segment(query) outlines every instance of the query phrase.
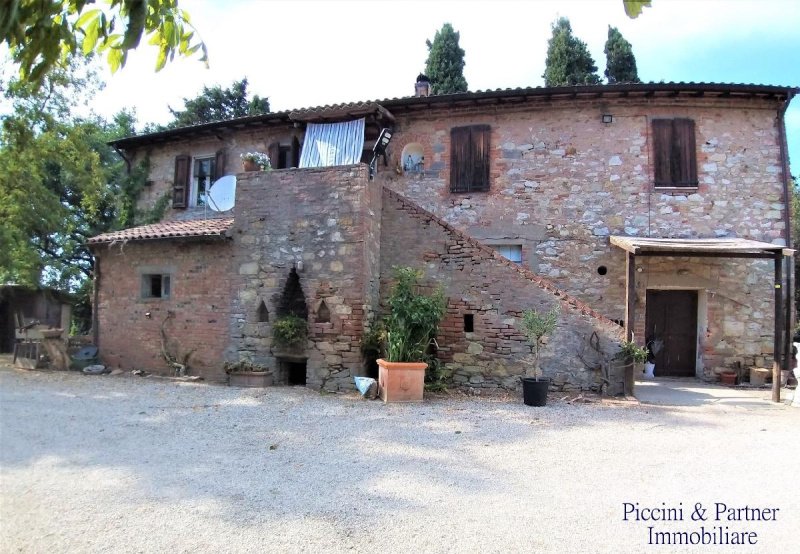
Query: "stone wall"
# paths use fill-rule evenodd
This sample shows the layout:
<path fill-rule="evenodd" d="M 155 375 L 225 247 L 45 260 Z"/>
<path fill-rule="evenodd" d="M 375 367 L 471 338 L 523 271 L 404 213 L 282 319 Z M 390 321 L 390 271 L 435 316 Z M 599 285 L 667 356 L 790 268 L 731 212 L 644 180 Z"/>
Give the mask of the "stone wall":
<path fill-rule="evenodd" d="M 646 293 L 648 289 L 674 289 L 697 290 L 699 303 L 696 376 L 713 380 L 719 372 L 727 368 L 750 367 L 771 367 L 774 341 L 771 322 L 774 317 L 773 260 L 709 259 L 660 257 L 644 258 L 637 259 L 637 287 L 636 292 L 637 304 L 646 308 Z M 636 336 L 645 337 L 645 310 L 639 310 L 635 328 Z"/>
<path fill-rule="evenodd" d="M 306 361 L 308 386 L 333 390 L 353 388 L 352 375 L 362 374 L 361 338 L 365 321 L 373 311 L 376 250 L 379 230 L 375 222 L 376 208 L 369 206 L 369 183 L 366 165 L 249 173 L 239 175 L 233 234 L 235 255 L 233 287 L 234 293 L 230 330 L 233 343 L 227 355 L 230 360 L 248 359 L 268 367 L 273 373 L 276 385 L 286 381 L 280 367 L 283 361 Z M 292 267 L 297 267 L 308 308 L 309 340 L 295 352 L 276 346 L 271 335 L 276 313 L 276 298 L 281 292 Z M 269 321 L 258 322 L 258 308 L 262 300 L 270 313 Z M 329 314 L 329 321 L 322 321 L 321 312 Z"/>
<path fill-rule="evenodd" d="M 390 151 L 390 171 L 382 171 L 378 179 L 458 229 L 487 244 L 521 244 L 523 264 L 614 320 L 625 319 L 625 258 L 621 250 L 609 246 L 609 234 L 660 237 L 741 237 L 784 244 L 785 228 L 775 101 L 728 99 L 681 98 L 668 99 L 620 99 L 597 101 L 550 102 L 486 111 L 479 108 L 399 116 Z M 706 280 L 716 299 L 733 299 L 718 310 L 711 301 L 711 331 L 702 338 L 703 360 L 698 360 L 699 372 L 738 358 L 755 363 L 772 355 L 772 304 L 771 269 L 762 270 L 763 264 L 693 259 L 684 262 L 681 269 Z M 699 186 L 690 190 L 653 189 L 650 119 L 658 117 L 681 117 L 695 120 Z M 450 128 L 458 125 L 487 124 L 491 126 L 490 191 L 485 193 L 449 193 Z M 400 165 L 401 149 L 411 142 L 424 146 L 425 171 L 403 174 Z M 668 261 L 649 269 L 660 278 L 640 282 L 640 286 L 674 287 L 676 274 Z M 724 328 L 738 330 L 745 321 L 744 342 L 724 339 Z M 642 289 L 634 328 L 643 329 L 646 308 Z M 603 113 L 614 115 L 609 125 L 600 121 Z"/>
<path fill-rule="evenodd" d="M 131 242 L 97 246 L 94 251 L 99 264 L 100 278 L 98 313 L 99 325 L 99 350 L 103 363 L 128 370 L 136 368 L 166 374 L 173 373 L 161 354 L 161 328 L 163 322 L 169 353 L 180 361 L 188 354 L 188 374 L 201 376 L 208 380 L 223 381 L 226 377 L 223 367 L 223 353 L 229 342 L 228 325 L 230 310 L 232 256 L 233 250 L 230 241 L 210 242 L 158 240 L 143 242 Z M 142 275 L 147 273 L 170 273 L 170 298 L 142 298 Z"/>
<path fill-rule="evenodd" d="M 382 297 L 389 295 L 392 266 L 408 266 L 424 270 L 428 286 L 441 285 L 448 299 L 447 313 L 438 337 L 439 357 L 444 364 L 446 376 L 458 385 L 488 388 L 515 388 L 519 383 L 519 376 L 524 373 L 530 351 L 520 326 L 520 316 L 525 309 L 548 310 L 558 302 L 562 307 L 557 329 L 542 354 L 543 373 L 552 379 L 554 388 L 566 390 L 599 390 L 601 383 L 600 358 L 590 345 L 591 334 L 596 333 L 605 356 L 609 358 L 617 352 L 623 329 L 524 267 L 510 262 L 457 229 L 387 188 L 384 192 L 381 259 Z M 611 375 L 610 393 L 621 392 L 622 375 Z M 465 332 L 464 315 L 473 315 L 473 332 Z"/>
<path fill-rule="evenodd" d="M 242 172 L 241 153 L 257 151 L 266 153 L 270 144 L 278 142 L 288 146 L 293 136 L 302 140 L 302 131 L 289 125 L 253 130 L 242 130 L 235 132 L 225 131 L 214 137 L 193 138 L 158 144 L 150 149 L 141 149 L 136 152 L 133 161 L 134 165 L 149 159 L 150 170 L 148 175 L 149 185 L 145 187 L 139 197 L 137 207 L 142 210 L 152 208 L 159 199 L 166 194 L 171 196 L 175 172 L 175 157 L 179 155 L 188 155 L 192 157 L 214 157 L 217 151 L 225 151 L 225 175 L 235 175 Z M 182 219 L 204 217 L 208 213 L 201 208 L 173 209 L 169 206 L 163 219 Z"/>

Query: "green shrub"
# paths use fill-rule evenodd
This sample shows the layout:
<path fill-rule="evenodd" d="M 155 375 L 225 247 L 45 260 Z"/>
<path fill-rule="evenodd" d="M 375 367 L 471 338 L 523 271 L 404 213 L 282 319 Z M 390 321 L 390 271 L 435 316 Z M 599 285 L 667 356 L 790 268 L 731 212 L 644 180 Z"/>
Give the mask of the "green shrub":
<path fill-rule="evenodd" d="M 249 360 L 240 360 L 236 362 L 225 362 L 222 367 L 227 374 L 234 372 L 261 372 L 268 371 L 269 367 L 254 363 Z"/>
<path fill-rule="evenodd" d="M 392 362 L 409 362 L 424 361 L 430 344 L 435 337 L 440 322 L 445 313 L 446 301 L 441 286 L 431 294 L 422 294 L 419 282 L 422 276 L 422 272 L 409 267 L 394 268 L 396 282 L 388 300 L 390 314 L 385 318 L 386 338 L 386 360 Z"/>
<path fill-rule="evenodd" d="M 304 342 L 307 336 L 307 321 L 295 315 L 287 315 L 278 318 L 273 325 L 273 338 L 278 345 L 285 346 L 294 346 Z"/>
<path fill-rule="evenodd" d="M 628 359 L 634 361 L 632 362 L 641 363 L 646 362 L 650 351 L 647 348 L 638 346 L 635 342 L 629 341 L 623 341 L 621 345 L 621 349 L 617 357 L 621 359 Z"/>

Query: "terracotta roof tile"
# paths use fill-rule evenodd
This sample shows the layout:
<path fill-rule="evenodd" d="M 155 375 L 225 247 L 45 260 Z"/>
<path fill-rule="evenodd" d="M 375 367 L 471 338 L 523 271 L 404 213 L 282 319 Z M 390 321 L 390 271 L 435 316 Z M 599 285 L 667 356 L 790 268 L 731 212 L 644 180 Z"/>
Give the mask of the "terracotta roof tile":
<path fill-rule="evenodd" d="M 179 221 L 168 221 L 155 224 L 135 227 L 119 231 L 98 235 L 87 240 L 87 244 L 98 244 L 122 241 L 132 241 L 197 237 L 224 237 L 234 221 L 233 217 Z"/>

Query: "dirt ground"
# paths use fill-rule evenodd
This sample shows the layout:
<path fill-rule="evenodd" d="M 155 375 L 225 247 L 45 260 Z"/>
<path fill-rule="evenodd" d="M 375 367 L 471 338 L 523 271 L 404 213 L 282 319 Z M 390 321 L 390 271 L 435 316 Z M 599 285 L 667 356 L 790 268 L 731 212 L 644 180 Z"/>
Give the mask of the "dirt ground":
<path fill-rule="evenodd" d="M 129 376 L 84 376 L 76 373 L 23 371 L 0 366 L 0 549 L 4 552 L 589 552 L 793 552 L 800 523 L 800 439 L 800 409 L 685 385 L 686 405 L 664 405 L 664 391 L 655 391 L 659 403 L 569 402 L 553 395 L 545 408 L 526 408 L 516 396 L 473 397 L 461 394 L 436 395 L 417 405 L 386 405 L 350 394 L 322 394 L 305 388 L 289 387 L 249 390 Z M 753 546 L 655 545 L 653 541 L 756 540 Z M 728 514 L 760 516 L 761 520 L 728 520 Z"/>

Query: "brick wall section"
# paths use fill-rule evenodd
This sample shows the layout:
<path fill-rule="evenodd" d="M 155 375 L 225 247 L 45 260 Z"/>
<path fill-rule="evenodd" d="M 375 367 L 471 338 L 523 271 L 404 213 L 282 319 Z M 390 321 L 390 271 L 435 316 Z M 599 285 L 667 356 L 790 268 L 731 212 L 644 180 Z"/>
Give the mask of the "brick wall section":
<path fill-rule="evenodd" d="M 233 343 L 226 356 L 230 359 L 249 359 L 267 366 L 273 373 L 276 384 L 286 383 L 286 376 L 281 369 L 281 360 L 296 357 L 307 360 L 307 385 L 332 390 L 353 388 L 352 375 L 362 374 L 361 339 L 365 320 L 374 309 L 370 299 L 370 279 L 375 279 L 377 235 L 374 208 L 370 212 L 366 165 L 249 173 L 239 175 L 233 234 L 235 247 L 233 308 L 229 325 Z M 276 312 L 276 296 L 281 293 L 292 266 L 303 261 L 303 270 L 298 272 L 308 308 L 309 335 L 307 343 L 297 352 L 286 352 L 273 343 L 272 330 Z M 270 313 L 270 322 L 257 322 L 257 308 L 263 300 Z M 330 322 L 318 322 L 318 311 L 323 301 L 330 312 Z"/>
<path fill-rule="evenodd" d="M 191 241 L 157 240 L 98 246 L 94 249 L 101 275 L 98 310 L 100 355 L 104 364 L 129 370 L 138 368 L 162 374 L 172 374 L 161 353 L 161 324 L 170 313 L 165 326 L 170 354 L 181 357 L 191 351 L 188 373 L 213 381 L 223 381 L 226 377 L 222 367 L 224 351 L 229 342 L 228 325 L 230 310 L 232 244 L 228 241 L 203 242 Z M 141 273 L 171 273 L 171 293 L 169 299 L 146 299 L 141 297 Z"/>
<path fill-rule="evenodd" d="M 392 190 L 385 187 L 383 201 L 381 269 L 384 298 L 389 292 L 392 265 L 423 268 L 429 284 L 441 284 L 448 299 L 447 314 L 437 340 L 447 374 L 457 385 L 516 388 L 530 350 L 520 329 L 520 316 L 527 307 L 546 311 L 555 302 L 561 302 L 562 310 L 558 326 L 542 356 L 543 371 L 558 389 L 599 389 L 601 373 L 596 369 L 599 359 L 589 347 L 589 338 L 596 331 L 608 357 L 616 352 L 622 333 L 621 328 L 582 302 L 526 268 L 508 261 L 494 251 Z M 469 333 L 464 332 L 463 317 L 465 313 L 474 314 L 474 331 Z M 615 391 L 622 376 L 612 376 Z"/>
<path fill-rule="evenodd" d="M 481 108 L 430 112 L 418 115 L 400 115 L 390 149 L 390 171 L 381 171 L 378 179 L 454 227 L 485 243 L 520 243 L 524 265 L 613 319 L 625 319 L 625 258 L 622 251 L 609 245 L 610 234 L 661 237 L 705 237 L 736 236 L 782 244 L 786 236 L 779 156 L 779 134 L 775 123 L 778 103 L 764 100 L 689 98 L 668 99 L 607 99 L 599 101 L 546 102 L 485 112 Z M 689 288 L 699 288 L 698 282 L 713 283 L 714 299 L 731 298 L 724 310 L 709 304 L 710 312 L 724 318 L 714 324 L 720 329 L 746 327 L 745 342 L 734 345 L 720 333 L 705 334 L 702 359 L 698 360 L 698 374 L 743 358 L 746 365 L 771 357 L 772 311 L 771 270 L 762 271 L 760 264 L 693 259 L 681 261 L 682 269 L 699 278 Z M 658 117 L 681 117 L 695 120 L 699 184 L 694 190 L 653 190 L 651 119 Z M 491 125 L 490 190 L 485 193 L 455 194 L 449 192 L 450 128 L 470 124 Z M 426 171 L 402 175 L 400 164 L 402 148 L 411 142 L 423 145 Z M 674 259 L 650 265 L 648 286 L 675 287 Z M 646 309 L 644 289 L 640 291 L 635 328 L 643 332 Z M 602 113 L 613 114 L 613 124 L 602 124 Z M 601 265 L 607 269 L 605 276 L 597 273 Z"/>

